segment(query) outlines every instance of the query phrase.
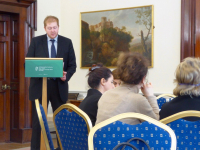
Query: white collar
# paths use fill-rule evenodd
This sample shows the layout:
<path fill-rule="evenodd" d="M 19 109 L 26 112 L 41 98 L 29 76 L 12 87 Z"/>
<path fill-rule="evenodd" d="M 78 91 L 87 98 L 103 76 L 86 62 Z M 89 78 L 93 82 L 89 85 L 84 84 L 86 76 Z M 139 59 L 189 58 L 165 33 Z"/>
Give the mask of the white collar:
<path fill-rule="evenodd" d="M 52 40 L 47 34 L 47 39 L 48 41 Z M 58 35 L 53 39 L 57 42 L 58 38 Z"/>

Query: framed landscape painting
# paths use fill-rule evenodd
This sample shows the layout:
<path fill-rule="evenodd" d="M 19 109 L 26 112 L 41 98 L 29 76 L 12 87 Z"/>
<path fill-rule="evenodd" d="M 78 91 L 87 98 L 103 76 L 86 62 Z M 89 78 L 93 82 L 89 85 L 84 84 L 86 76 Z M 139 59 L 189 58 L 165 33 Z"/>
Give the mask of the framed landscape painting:
<path fill-rule="evenodd" d="M 128 8 L 109 10 L 98 11 L 88 12 L 81 12 L 81 68 L 87 68 L 92 66 L 92 64 L 101 63 L 105 66 L 111 68 L 116 67 L 118 57 L 121 52 L 128 52 L 130 51 L 139 53 L 146 57 L 149 61 L 149 67 L 153 67 L 153 31 L 154 27 L 153 20 L 153 5 L 144 6 Z"/>

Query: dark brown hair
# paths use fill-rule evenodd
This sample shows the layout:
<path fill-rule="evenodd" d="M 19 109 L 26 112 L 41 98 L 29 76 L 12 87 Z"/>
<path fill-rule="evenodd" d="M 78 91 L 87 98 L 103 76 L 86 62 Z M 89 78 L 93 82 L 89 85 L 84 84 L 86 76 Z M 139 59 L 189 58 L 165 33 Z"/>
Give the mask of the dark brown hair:
<path fill-rule="evenodd" d="M 111 70 L 105 67 L 103 67 L 103 65 L 99 63 L 97 65 L 95 64 L 91 66 L 93 67 L 89 68 L 90 73 L 89 71 L 88 76 L 88 85 L 92 88 L 97 89 L 99 86 L 102 78 L 105 78 L 103 79 L 108 80 L 108 78 L 110 78 L 112 74 Z"/>
<path fill-rule="evenodd" d="M 56 22 L 57 22 L 58 27 L 59 25 L 59 19 L 57 17 L 53 16 L 47 16 L 44 20 L 44 27 L 46 27 L 47 23 Z"/>
<path fill-rule="evenodd" d="M 139 84 L 146 75 L 148 71 L 148 61 L 145 57 L 138 53 L 131 52 L 127 52 L 125 53 L 121 53 L 118 59 L 117 66 L 118 73 L 119 77 L 124 83 L 133 84 Z"/>

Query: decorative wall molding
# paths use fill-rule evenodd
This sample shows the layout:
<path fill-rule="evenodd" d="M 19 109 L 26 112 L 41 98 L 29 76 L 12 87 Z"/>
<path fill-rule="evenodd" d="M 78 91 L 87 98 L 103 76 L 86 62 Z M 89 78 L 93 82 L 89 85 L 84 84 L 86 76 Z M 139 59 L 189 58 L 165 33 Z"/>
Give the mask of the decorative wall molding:
<path fill-rule="evenodd" d="M 28 7 L 33 3 L 37 1 L 38 0 L 0 0 L 0 4 L 3 4 L 17 6 L 24 7 Z"/>

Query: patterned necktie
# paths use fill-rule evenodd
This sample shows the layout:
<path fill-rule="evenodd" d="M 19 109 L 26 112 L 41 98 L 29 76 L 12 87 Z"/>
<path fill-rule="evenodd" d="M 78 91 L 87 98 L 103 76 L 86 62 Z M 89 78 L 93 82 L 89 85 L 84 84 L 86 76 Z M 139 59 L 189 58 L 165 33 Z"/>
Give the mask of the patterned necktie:
<path fill-rule="evenodd" d="M 56 51 L 54 43 L 56 41 L 53 39 L 49 41 L 53 42 L 52 43 L 51 48 L 51 58 L 56 58 Z"/>

